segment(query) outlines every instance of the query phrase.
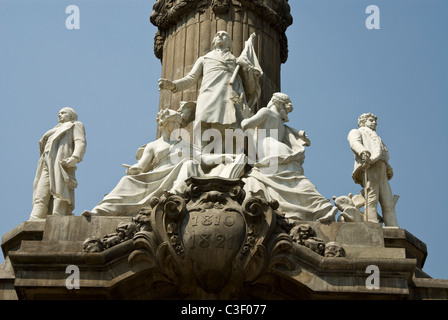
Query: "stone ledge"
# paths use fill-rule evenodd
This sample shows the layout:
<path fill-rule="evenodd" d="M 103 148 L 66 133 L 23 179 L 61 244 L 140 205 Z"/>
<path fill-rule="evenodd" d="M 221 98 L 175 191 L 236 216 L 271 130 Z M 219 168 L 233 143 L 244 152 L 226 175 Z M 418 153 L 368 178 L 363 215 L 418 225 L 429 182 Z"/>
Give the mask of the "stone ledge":
<path fill-rule="evenodd" d="M 10 250 L 16 250 L 20 248 L 20 245 L 23 240 L 30 240 L 37 241 L 42 240 L 44 229 L 46 224 L 46 220 L 38 220 L 34 221 L 27 221 L 23 222 L 19 225 L 2 236 L 1 248 L 6 259 Z"/>
<path fill-rule="evenodd" d="M 111 299 L 136 298 L 152 299 L 165 298 L 183 298 L 176 295 L 176 287 L 166 283 L 161 287 L 155 283 L 160 280 L 153 263 L 143 260 L 135 260 L 135 265 L 129 265 L 129 256 L 139 250 L 131 239 L 100 252 L 87 253 L 82 251 L 82 243 L 86 238 L 94 236 L 100 237 L 113 232 L 121 222 L 129 222 L 132 217 L 95 217 L 71 216 L 67 217 L 51 217 L 42 221 L 26 221 L 3 236 L 2 247 L 10 263 L 7 271 L 0 274 L 0 298 L 5 299 Z M 404 229 L 387 229 L 377 224 L 361 223 L 334 223 L 327 225 L 316 222 L 302 222 L 310 225 L 325 242 L 338 241 L 344 246 L 347 253 L 346 257 L 325 257 L 304 246 L 293 242 L 291 254 L 294 258 L 290 269 L 286 270 L 284 265 L 272 265 L 261 278 L 247 286 L 244 298 L 257 299 L 274 299 L 278 297 L 289 299 L 445 299 L 448 295 L 448 280 L 439 280 L 415 277 L 415 270 L 419 269 L 419 259 L 426 255 L 426 245 Z M 81 275 L 81 290 L 69 290 L 65 287 L 66 267 L 71 264 L 78 265 Z M 368 276 L 365 271 L 368 265 L 377 265 L 381 273 L 380 289 L 375 291 L 367 289 L 365 283 Z"/>
<path fill-rule="evenodd" d="M 98 265 L 104 267 L 110 261 L 127 253 L 129 254 L 133 247 L 132 240 L 128 240 L 100 253 L 87 253 L 82 251 L 82 242 L 70 242 L 66 241 L 54 242 L 36 242 L 38 243 L 24 241 L 23 245 L 21 249 L 10 253 L 9 257 L 14 266 L 21 266 L 32 265 L 36 268 L 48 267 L 62 265 L 66 266 L 71 264 L 82 265 Z M 65 251 L 64 248 L 70 248 L 70 251 Z M 72 250 L 78 248 L 80 250 Z M 61 250 L 55 250 L 59 248 Z"/>
<path fill-rule="evenodd" d="M 384 240 L 385 246 L 391 248 L 404 248 L 406 253 L 406 257 L 411 258 L 417 258 L 417 266 L 421 269 L 423 268 L 427 255 L 427 248 L 426 244 L 417 238 L 405 229 L 395 228 L 388 228 L 383 228 Z"/>
<path fill-rule="evenodd" d="M 410 298 L 416 300 L 425 300 L 429 299 L 434 300 L 448 300 L 448 279 L 443 279 L 421 278 L 414 278 L 411 285 L 412 287 Z"/>
<path fill-rule="evenodd" d="M 344 247 L 349 246 L 381 247 L 384 248 L 383 229 L 380 224 L 367 222 L 352 222 L 348 223 L 340 222 L 334 222 L 330 224 L 325 224 L 318 222 L 312 221 L 310 222 L 303 222 L 304 223 L 308 224 L 315 230 L 317 237 L 322 239 L 325 242 L 336 241 Z M 297 222 L 297 224 L 301 224 L 301 222 Z"/>

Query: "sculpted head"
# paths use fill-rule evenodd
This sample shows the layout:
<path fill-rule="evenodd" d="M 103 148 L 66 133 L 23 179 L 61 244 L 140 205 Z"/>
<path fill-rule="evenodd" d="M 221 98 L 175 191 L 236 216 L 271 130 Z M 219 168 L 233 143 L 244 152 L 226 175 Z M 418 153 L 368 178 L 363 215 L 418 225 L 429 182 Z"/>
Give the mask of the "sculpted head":
<path fill-rule="evenodd" d="M 78 116 L 75 111 L 75 110 L 69 107 L 65 107 L 61 109 L 58 114 L 58 119 L 59 123 L 62 123 L 72 121 L 76 121 L 78 120 Z"/>
<path fill-rule="evenodd" d="M 288 122 L 289 121 L 288 117 L 288 113 L 292 112 L 293 108 L 292 103 L 288 95 L 278 92 L 274 93 L 268 105 L 271 104 L 275 105 L 280 113 L 281 116 L 284 122 Z"/>
<path fill-rule="evenodd" d="M 212 48 L 215 49 L 217 48 L 222 49 L 227 49 L 230 51 L 232 51 L 232 41 L 230 35 L 225 31 L 218 31 L 214 37 L 213 41 L 212 42 Z"/>
<path fill-rule="evenodd" d="M 290 233 L 294 241 L 295 241 L 300 244 L 304 244 L 306 240 L 312 237 L 316 236 L 315 232 L 311 227 L 309 224 L 301 224 L 296 226 L 291 229 Z"/>
<path fill-rule="evenodd" d="M 83 250 L 86 252 L 100 252 L 104 250 L 103 242 L 102 242 L 100 238 L 96 237 L 92 237 L 94 238 L 89 238 L 84 241 L 83 246 Z"/>
<path fill-rule="evenodd" d="M 331 241 L 332 242 L 328 242 L 325 246 L 325 251 L 324 256 L 327 257 L 345 257 L 346 255 L 346 253 L 343 247 L 337 242 Z"/>
<path fill-rule="evenodd" d="M 358 127 L 367 127 L 375 131 L 376 130 L 377 122 L 377 116 L 376 116 L 371 113 L 364 113 L 366 114 L 362 114 L 358 119 Z"/>
<path fill-rule="evenodd" d="M 177 111 L 170 109 L 164 109 L 158 112 L 156 120 L 157 121 L 160 127 L 159 128 L 173 130 L 171 129 L 179 128 L 182 121 L 182 115 Z"/>

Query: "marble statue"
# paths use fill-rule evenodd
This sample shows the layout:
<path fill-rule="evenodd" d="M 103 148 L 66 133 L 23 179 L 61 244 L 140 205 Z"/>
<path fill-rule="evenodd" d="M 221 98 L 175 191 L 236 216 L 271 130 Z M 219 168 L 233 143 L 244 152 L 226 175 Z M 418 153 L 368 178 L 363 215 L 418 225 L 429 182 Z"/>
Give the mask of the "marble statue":
<path fill-rule="evenodd" d="M 365 217 L 360 209 L 365 205 L 365 198 L 361 195 L 357 195 L 353 196 L 353 194 L 349 193 L 348 196 L 338 196 L 340 197 L 333 196 L 334 204 L 341 212 L 338 218 L 338 222 L 360 222 L 365 221 Z"/>
<path fill-rule="evenodd" d="M 40 157 L 35 178 L 33 185 L 33 207 L 30 216 L 30 220 L 43 219 L 50 215 L 61 215 L 59 216 L 71 215 L 75 205 L 74 190 L 78 184 L 75 176 L 76 164 L 82 161 L 86 148 L 85 130 L 83 124 L 77 120 L 78 116 L 72 108 L 66 107 L 60 110 L 58 116 L 59 123 L 56 126 L 45 133 L 39 142 L 40 152 Z"/>
<path fill-rule="evenodd" d="M 333 241 L 326 243 L 325 247 L 324 256 L 327 257 L 345 257 L 346 255 L 345 249 L 337 242 Z"/>
<path fill-rule="evenodd" d="M 313 237 L 317 237 L 315 232 L 309 224 L 300 224 L 295 226 L 290 230 L 290 234 L 292 239 L 299 244 L 304 245 L 305 245 L 305 241 Z"/>
<path fill-rule="evenodd" d="M 158 196 L 166 190 L 174 194 L 178 194 L 182 193 L 185 186 L 185 180 L 191 176 L 202 176 L 201 169 L 199 164 L 190 159 L 189 153 L 184 151 L 191 146 L 186 142 L 181 139 L 173 139 L 172 132 L 180 127 L 182 120 L 182 116 L 179 112 L 169 109 L 163 109 L 158 113 L 157 121 L 161 130 L 161 136 L 160 138 L 141 147 L 137 152 L 136 158 L 138 162 L 133 165 L 123 165 L 127 167 L 126 174 L 112 191 L 104 197 L 102 201 L 90 211 L 85 211 L 81 214 L 85 216 L 97 215 L 135 216 L 142 207 L 149 206 L 150 199 L 154 196 Z"/>
<path fill-rule="evenodd" d="M 389 182 L 393 175 L 393 171 L 389 163 L 389 154 L 387 148 L 378 135 L 376 131 L 377 123 L 377 117 L 370 113 L 364 113 L 358 119 L 358 129 L 354 129 L 350 131 L 347 138 L 355 158 L 354 170 L 352 176 L 355 183 L 360 184 L 364 189 L 364 195 L 366 202 L 364 213 L 367 221 L 378 222 L 377 206 L 379 202 L 382 209 L 382 214 L 385 226 L 389 226 L 398 227 L 395 209 L 395 203 Z"/>
<path fill-rule="evenodd" d="M 302 166 L 305 158 L 305 147 L 311 143 L 303 131 L 297 131 L 284 124 L 288 121 L 288 115 L 293 109 L 290 99 L 285 93 L 274 93 L 267 107 L 261 109 L 252 117 L 241 122 L 243 130 L 255 129 L 259 132 L 261 128 L 267 130 L 265 135 L 259 135 L 254 140 L 258 148 L 257 155 L 258 159 L 252 168 L 243 179 L 245 183 L 245 189 L 248 194 L 264 196 L 268 201 L 275 200 L 279 201 L 279 211 L 285 214 L 285 218 L 295 220 L 315 221 L 328 222 L 333 221 L 338 210 L 325 198 L 318 192 L 316 188 L 304 175 Z"/>
<path fill-rule="evenodd" d="M 180 92 L 194 85 L 202 78 L 199 94 L 197 98 L 195 114 L 195 131 L 200 138 L 202 131 L 211 128 L 219 130 L 223 137 L 225 128 L 238 128 L 241 120 L 250 114 L 250 108 L 258 101 L 261 91 L 258 81 L 262 72 L 250 41 L 253 36 L 246 42 L 246 47 L 241 56 L 237 58 L 231 53 L 232 47 L 232 39 L 226 31 L 218 31 L 213 39 L 212 46 L 213 50 L 198 59 L 191 70 L 184 78 L 173 81 L 163 78 L 159 79 L 159 89 L 170 90 L 174 92 Z M 195 140 L 196 144 L 201 145 L 201 141 Z"/>
<path fill-rule="evenodd" d="M 300 223 L 292 228 L 290 231 L 290 235 L 293 241 L 300 245 L 304 246 L 308 248 L 322 256 L 329 257 L 345 257 L 345 250 L 338 242 L 332 241 L 325 243 L 322 239 L 318 238 L 316 232 L 309 224 L 305 223 Z"/>

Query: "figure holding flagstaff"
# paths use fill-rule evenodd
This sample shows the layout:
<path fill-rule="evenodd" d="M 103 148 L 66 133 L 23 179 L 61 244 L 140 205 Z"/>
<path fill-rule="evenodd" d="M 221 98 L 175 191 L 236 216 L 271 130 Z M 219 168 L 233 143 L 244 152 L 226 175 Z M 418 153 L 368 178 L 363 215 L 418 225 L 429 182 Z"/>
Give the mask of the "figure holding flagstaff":
<path fill-rule="evenodd" d="M 218 31 L 215 36 L 212 43 L 213 50 L 198 59 L 189 73 L 184 78 L 173 81 L 166 79 L 159 79 L 159 88 L 176 92 L 182 91 L 194 85 L 202 78 L 202 81 L 196 104 L 195 119 L 195 127 L 202 126 L 200 133 L 207 129 L 212 128 L 219 130 L 223 137 L 226 128 L 240 128 L 241 121 L 251 115 L 250 111 L 260 97 L 261 89 L 258 81 L 263 73 L 256 57 L 253 45 L 254 33 L 249 39 L 240 57 L 236 58 L 231 52 L 232 48 L 232 41 L 230 35 L 224 31 Z"/>
<path fill-rule="evenodd" d="M 393 175 L 393 171 L 388 162 L 389 158 L 388 150 L 376 132 L 377 121 L 377 117 L 370 113 L 364 113 L 358 119 L 358 129 L 352 129 L 348 135 L 348 140 L 355 157 L 355 163 L 352 177 L 354 181 L 364 187 L 364 195 L 366 199 L 365 211 L 364 212 L 367 221 L 378 222 L 377 213 L 377 206 L 379 202 L 382 209 L 383 219 L 386 226 L 391 226 L 398 227 L 398 223 L 396 217 L 394 195 L 393 197 L 389 181 Z"/>

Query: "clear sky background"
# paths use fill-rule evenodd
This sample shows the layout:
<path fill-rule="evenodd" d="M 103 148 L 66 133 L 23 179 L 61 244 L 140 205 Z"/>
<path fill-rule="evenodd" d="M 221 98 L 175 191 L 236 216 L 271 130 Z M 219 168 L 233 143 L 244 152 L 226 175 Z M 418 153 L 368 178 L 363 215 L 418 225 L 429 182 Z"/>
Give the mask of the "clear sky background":
<path fill-rule="evenodd" d="M 346 0 L 290 0 L 294 22 L 287 32 L 289 43 L 289 59 L 282 67 L 282 91 L 290 96 L 295 109 L 290 115 L 289 126 L 306 131 L 312 144 L 307 148 L 304 173 L 326 198 L 360 192 L 361 187 L 352 181 L 353 157 L 346 138 L 349 131 L 356 126 L 359 114 L 370 112 L 378 116 L 377 131 L 389 149 L 394 176 L 391 182 L 392 192 L 401 196 L 396 206 L 399 225 L 427 244 L 428 254 L 424 271 L 434 278 L 448 279 L 448 212 L 447 208 L 448 152 L 446 125 L 448 118 L 448 1 Z M 159 95 L 157 81 L 161 72 L 161 62 L 153 55 L 153 39 L 156 29 L 149 21 L 154 0 L 88 1 L 48 1 L 0 0 L 0 235 L 4 234 L 28 219 L 32 208 L 32 185 L 39 157 L 38 141 L 45 132 L 56 124 L 58 111 L 64 106 L 71 106 L 76 110 L 86 129 L 88 145 L 84 161 L 78 165 L 75 215 L 93 208 L 116 184 L 125 173 L 122 163 L 135 164 L 135 153 L 140 146 L 155 139 Z M 380 30 L 367 30 L 365 8 L 372 3 L 380 8 Z M 68 30 L 65 25 L 67 5 L 76 4 L 80 10 L 80 30 Z"/>

